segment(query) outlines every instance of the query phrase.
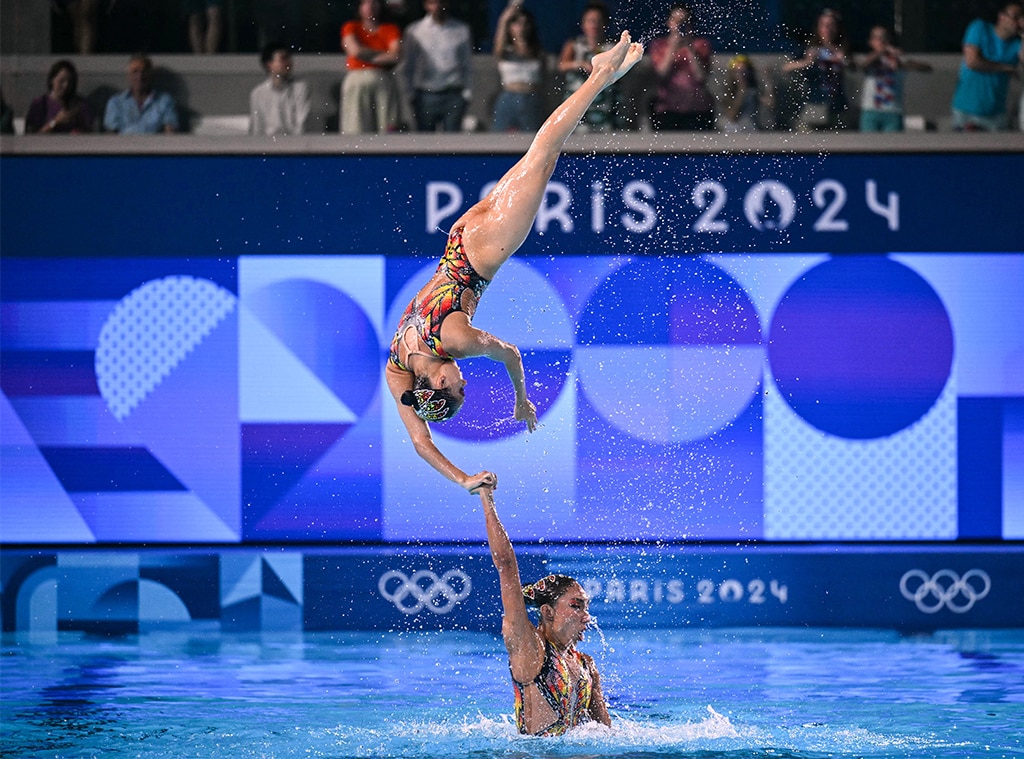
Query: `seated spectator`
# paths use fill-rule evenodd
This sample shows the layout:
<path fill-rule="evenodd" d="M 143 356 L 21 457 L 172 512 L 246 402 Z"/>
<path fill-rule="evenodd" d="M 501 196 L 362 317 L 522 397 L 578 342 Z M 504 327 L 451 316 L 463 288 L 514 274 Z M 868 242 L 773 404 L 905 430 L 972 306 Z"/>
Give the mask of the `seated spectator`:
<path fill-rule="evenodd" d="M 733 57 L 729 65 L 724 92 L 725 97 L 720 128 L 725 133 L 747 132 L 759 129 L 759 112 L 762 99 L 758 77 L 754 65 L 748 56 L 741 54 Z"/>
<path fill-rule="evenodd" d="M 145 54 L 135 54 L 130 57 L 127 71 L 129 89 L 110 98 L 107 103 L 103 123 L 105 131 L 123 134 L 172 133 L 179 131 L 177 107 L 170 93 L 154 90 L 152 86 L 153 64 Z"/>
<path fill-rule="evenodd" d="M 707 79 L 711 68 L 712 50 L 709 40 L 694 35 L 692 13 L 684 3 L 672 3 L 667 20 L 668 34 L 654 39 L 649 46 L 649 55 L 657 82 L 657 89 L 650 105 L 651 124 L 655 131 L 692 130 L 711 130 L 715 127 L 714 99 L 707 86 Z"/>
<path fill-rule="evenodd" d="M 801 72 L 804 76 L 804 98 L 795 124 L 797 131 L 806 131 L 836 129 L 843 127 L 848 106 L 845 90 L 845 77 L 847 69 L 852 67 L 852 60 L 849 56 L 842 28 L 840 13 L 827 8 L 818 17 L 815 30 L 810 43 L 803 52 L 803 56 L 784 63 L 781 71 L 785 73 Z"/>
<path fill-rule="evenodd" d="M 412 98 L 417 130 L 423 132 L 434 132 L 439 128 L 445 132 L 461 132 L 463 118 L 471 93 L 471 66 L 472 46 L 469 26 L 464 22 L 449 15 L 449 0 L 424 0 L 425 17 L 407 26 L 403 47 L 403 69 Z"/>
<path fill-rule="evenodd" d="M 869 35 L 869 54 L 860 62 L 865 74 L 861 98 L 860 132 L 894 132 L 903 131 L 903 93 L 905 73 L 909 70 L 926 72 L 932 70 L 929 64 L 905 57 L 902 50 L 894 46 L 888 29 L 883 26 L 874 26 Z"/>
<path fill-rule="evenodd" d="M 93 131 L 94 117 L 86 101 L 77 94 L 78 73 L 74 64 L 68 60 L 59 60 L 52 65 L 47 77 L 47 92 L 32 101 L 26 114 L 25 125 L 25 133 L 55 134 L 84 133 Z"/>
<path fill-rule="evenodd" d="M 347 56 L 347 70 L 342 87 L 341 118 L 341 132 L 347 134 L 395 132 L 398 128 L 400 105 L 400 93 L 393 73 L 401 55 L 401 31 L 397 25 L 381 22 L 381 0 L 359 0 L 358 19 L 344 23 L 341 32 L 342 47 Z"/>
<path fill-rule="evenodd" d="M 224 0 L 183 0 L 185 12 L 187 16 L 189 41 L 192 52 L 198 54 L 217 53 L 220 44 L 223 14 L 223 8 Z"/>
<path fill-rule="evenodd" d="M 963 59 L 960 66 L 958 83 L 952 101 L 953 128 L 959 131 L 996 131 L 1008 129 L 1007 95 L 1009 79 L 1024 61 L 1024 47 L 1020 36 L 1024 33 L 1024 5 L 1020 2 L 1009 2 L 999 11 L 995 25 L 978 18 L 968 26 L 963 39 Z"/>
<path fill-rule="evenodd" d="M 609 49 L 615 44 L 608 37 L 609 13 L 606 5 L 598 0 L 592 0 L 584 8 L 580 18 L 581 34 L 565 42 L 560 53 L 558 67 L 564 78 L 563 100 L 567 98 L 581 86 L 592 70 L 591 61 L 594 55 Z M 620 91 L 617 83 L 609 86 L 598 95 L 588 109 L 577 131 L 607 131 L 619 127 L 619 103 Z"/>
<path fill-rule="evenodd" d="M 292 55 L 288 47 L 280 43 L 269 43 L 261 52 L 261 63 L 267 74 L 267 78 L 250 92 L 250 116 L 249 133 L 253 135 L 278 136 L 303 134 L 306 130 L 306 124 L 310 111 L 310 99 L 306 82 L 292 79 Z"/>
<path fill-rule="evenodd" d="M 533 15 L 522 7 L 522 0 L 511 0 L 498 18 L 493 51 L 496 59 L 502 88 L 495 104 L 492 131 L 521 131 L 534 132 L 540 127 L 540 90 L 543 79 L 544 65 L 544 56 Z"/>

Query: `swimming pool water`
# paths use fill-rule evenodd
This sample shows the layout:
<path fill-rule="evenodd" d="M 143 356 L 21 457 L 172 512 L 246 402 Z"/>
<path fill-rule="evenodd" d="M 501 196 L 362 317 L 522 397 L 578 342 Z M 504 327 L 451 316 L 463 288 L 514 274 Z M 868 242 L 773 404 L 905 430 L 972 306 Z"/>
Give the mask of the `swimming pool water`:
<path fill-rule="evenodd" d="M 558 739 L 522 737 L 515 732 L 506 655 L 499 636 L 462 632 L 233 634 L 211 631 L 154 631 L 122 638 L 89 637 L 78 633 L 4 636 L 0 664 L 0 754 L 11 757 L 475 757 L 734 757 L 1024 757 L 1024 631 L 961 631 L 906 637 L 892 631 L 766 629 L 650 630 L 591 633 L 582 647 L 597 659 L 614 719 L 613 729 L 589 725 Z"/>

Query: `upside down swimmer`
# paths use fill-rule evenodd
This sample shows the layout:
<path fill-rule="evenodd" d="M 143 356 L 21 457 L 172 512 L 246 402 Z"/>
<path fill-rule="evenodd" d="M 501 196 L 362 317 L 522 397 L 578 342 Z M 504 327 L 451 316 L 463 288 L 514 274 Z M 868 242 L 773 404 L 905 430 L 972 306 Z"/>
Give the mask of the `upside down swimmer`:
<path fill-rule="evenodd" d="M 593 70 L 585 83 L 555 109 L 537 133 L 527 152 L 502 178 L 484 199 L 473 206 L 452 225 L 444 254 L 435 273 L 407 306 L 395 333 L 385 371 L 388 386 L 417 453 L 439 473 L 473 493 L 482 486 L 497 487 L 497 476 L 488 470 L 469 475 L 446 458 L 434 444 L 427 424 L 452 418 L 465 401 L 465 383 L 455 359 L 482 356 L 501 362 L 508 372 L 515 394 L 514 418 L 533 432 L 538 424 L 535 406 L 528 400 L 521 354 L 516 346 L 472 326 L 472 319 L 484 290 L 507 259 L 521 246 L 532 226 L 563 145 L 595 98 L 634 66 L 643 56 L 643 48 L 624 31 L 617 45 L 593 58 Z"/>

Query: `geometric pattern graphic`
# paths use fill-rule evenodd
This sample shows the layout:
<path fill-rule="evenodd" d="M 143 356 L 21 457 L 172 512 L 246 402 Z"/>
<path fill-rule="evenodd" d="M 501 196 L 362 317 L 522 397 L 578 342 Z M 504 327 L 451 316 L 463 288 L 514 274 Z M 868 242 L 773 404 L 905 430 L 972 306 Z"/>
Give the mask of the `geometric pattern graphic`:
<path fill-rule="evenodd" d="M 716 264 L 697 258 L 636 259 L 622 265 L 593 291 L 580 316 L 574 357 L 580 381 L 577 439 L 580 527 L 589 538 L 652 536 L 761 537 L 761 387 L 764 358 L 759 317 L 751 299 L 738 282 Z"/>
<path fill-rule="evenodd" d="M 1024 256 L 960 254 L 850 256 L 762 254 L 685 255 L 512 258 L 487 290 L 473 324 L 519 345 L 541 425 L 533 435 L 510 419 L 513 401 L 503 367 L 483 358 L 460 362 L 469 384 L 466 409 L 451 423 L 430 426 L 441 450 L 464 471 L 494 470 L 513 499 L 505 518 L 516 540 L 730 539 L 937 540 L 1019 536 L 1024 530 L 1020 504 L 1024 334 Z M 476 500 L 441 478 L 415 454 L 386 388 L 382 371 L 396 317 L 434 263 L 375 255 L 297 256 L 259 255 L 219 259 L 50 259 L 0 258 L 0 541 L 8 544 L 338 542 L 480 539 Z M 160 593 L 140 575 L 108 598 L 112 608 L 148 604 Z M 39 584 L 41 610 L 49 591 Z"/>
<path fill-rule="evenodd" d="M 190 277 L 177 276 L 146 283 L 120 301 L 101 330 L 96 353 L 96 373 L 100 391 L 118 421 L 123 421 L 191 351 L 195 349 L 235 307 L 235 297 L 211 282 Z"/>
<path fill-rule="evenodd" d="M 322 540 L 377 539 L 381 534 L 380 400 L 378 394 L 382 365 L 383 270 L 379 258 L 307 258 L 243 257 L 239 263 L 240 323 L 239 332 L 241 447 L 244 540 L 286 539 L 311 534 Z"/>
<path fill-rule="evenodd" d="M 940 298 L 922 277 L 907 266 L 878 256 L 833 258 L 808 269 L 790 285 L 774 313 L 769 354 L 772 381 L 765 393 L 765 538 L 795 540 L 956 539 L 958 532 L 957 481 L 957 398 L 951 322 Z"/>
<path fill-rule="evenodd" d="M 145 541 L 234 542 L 241 538 L 237 369 L 237 313 L 233 267 L 228 261 L 72 260 L 48 262 L 60 275 L 44 275 L 31 259 L 5 259 L 2 265 L 6 286 L 3 307 L 0 418 L 3 451 L 0 460 L 0 496 L 4 504 L 0 535 L 7 542 L 141 542 Z"/>
<path fill-rule="evenodd" d="M 165 630 L 183 633 L 360 630 L 375 631 L 480 630 L 497 633 L 501 624 L 498 579 L 489 555 L 478 546 L 385 548 L 313 548 L 302 550 L 227 548 L 59 551 L 5 550 L 0 559 L 0 611 L 3 632 L 24 635 L 23 640 L 52 644 L 58 630 L 115 637 Z M 763 625 L 864 627 L 921 630 L 1023 626 L 1024 608 L 1018 602 L 1023 551 L 1020 546 L 839 546 L 823 552 L 818 546 L 666 546 L 659 550 L 622 545 L 591 550 L 574 547 L 525 547 L 518 552 L 524 579 L 555 571 L 577 578 L 591 597 L 591 612 L 606 628 L 672 628 Z"/>
<path fill-rule="evenodd" d="M 221 597 L 220 601 L 222 628 L 228 630 L 302 630 L 303 582 L 303 568 L 302 555 L 298 553 L 258 553 L 246 551 L 222 554 L 220 564 Z"/>
<path fill-rule="evenodd" d="M 893 434 L 921 418 L 936 400 L 948 380 L 953 356 L 953 335 L 948 313 L 937 294 L 918 273 L 883 256 L 832 258 L 809 271 L 793 284 L 774 312 L 769 338 L 771 371 L 781 394 L 797 413 L 814 426 L 835 436 L 853 439 L 871 439 Z"/>
<path fill-rule="evenodd" d="M 777 540 L 950 540 L 958 537 L 957 470 L 957 407 L 954 383 L 950 383 L 925 416 L 905 429 L 877 440 L 849 440 L 826 435 L 800 418 L 773 387 L 765 393 L 764 537 Z"/>

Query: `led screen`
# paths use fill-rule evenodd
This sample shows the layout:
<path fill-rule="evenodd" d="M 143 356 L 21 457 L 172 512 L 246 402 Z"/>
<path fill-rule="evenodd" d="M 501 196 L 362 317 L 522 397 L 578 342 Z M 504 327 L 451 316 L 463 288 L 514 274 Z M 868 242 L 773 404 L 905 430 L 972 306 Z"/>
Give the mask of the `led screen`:
<path fill-rule="evenodd" d="M 1024 255 L 1008 246 L 1005 228 L 960 251 L 905 231 L 920 224 L 912 199 L 928 182 L 922 171 L 946 171 L 963 157 L 910 157 L 906 177 L 878 158 L 846 156 L 804 175 L 781 158 L 702 161 L 708 177 L 665 195 L 659 172 L 674 159 L 638 159 L 632 173 L 653 179 L 605 180 L 608 162 L 564 161 L 524 251 L 502 269 L 481 302 L 474 324 L 519 345 L 542 427 L 531 435 L 512 420 L 512 392 L 501 366 L 480 358 L 463 362 L 469 400 L 456 420 L 431 427 L 440 448 L 463 470 L 498 472 L 506 523 L 518 540 L 887 540 L 1021 539 L 1024 525 Z M 507 161 L 407 159 L 411 170 L 385 192 L 404 199 L 367 216 L 319 227 L 325 209 L 366 203 L 351 187 L 328 188 L 329 179 L 384 171 L 394 159 L 301 158 L 283 162 L 289 182 L 275 185 L 263 158 L 4 159 L 5 182 L 22 178 L 24 193 L 3 195 L 0 529 L 3 543 L 133 543 L 384 542 L 480 540 L 479 502 L 432 471 L 413 451 L 384 384 L 382 368 L 398 315 L 435 267 L 445 227 Z M 48 181 L 79 175 L 86 188 L 103 160 L 115 174 L 146 166 L 152 229 L 89 196 L 68 205 L 80 224 L 42 225 L 32 203 Z M 881 170 L 901 179 L 870 190 Z M 254 175 L 271 189 L 250 193 Z"/>

